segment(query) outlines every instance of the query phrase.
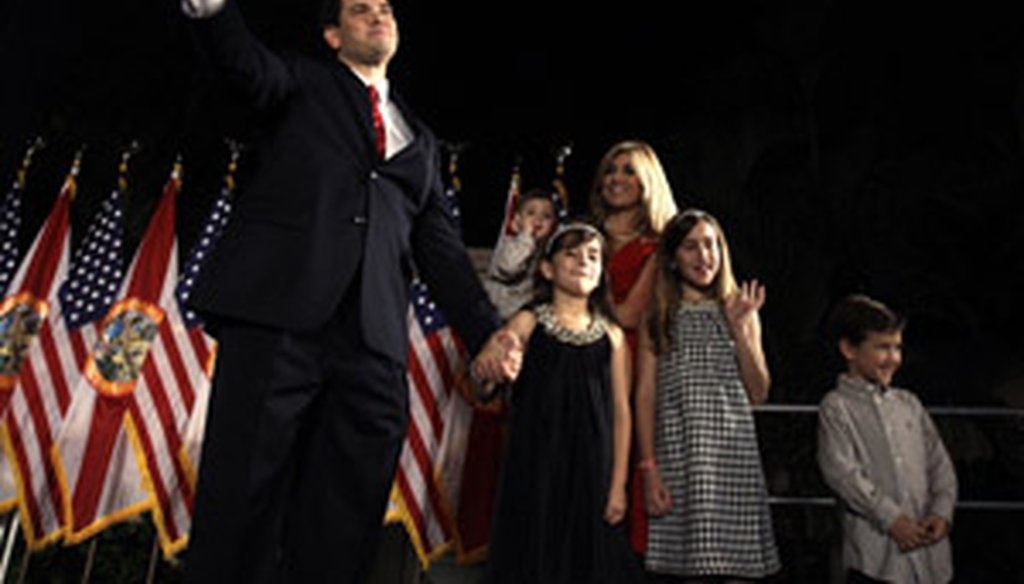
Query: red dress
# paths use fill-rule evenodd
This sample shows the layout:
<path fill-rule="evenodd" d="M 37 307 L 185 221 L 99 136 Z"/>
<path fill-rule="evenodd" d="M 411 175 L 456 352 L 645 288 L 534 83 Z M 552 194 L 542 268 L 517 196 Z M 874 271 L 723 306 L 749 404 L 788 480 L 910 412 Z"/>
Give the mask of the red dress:
<path fill-rule="evenodd" d="M 611 256 L 608 269 L 613 302 L 617 305 L 625 301 L 639 278 L 648 259 L 657 249 L 657 240 L 646 236 L 639 236 L 625 245 Z M 635 464 L 630 464 L 629 494 L 630 498 L 628 518 L 631 545 L 636 553 L 644 553 L 646 549 L 647 533 L 647 517 L 644 500 L 643 475 L 633 471 Z M 624 327 L 631 357 L 635 354 L 637 346 L 637 329 Z M 636 449 L 634 440 L 633 454 L 636 458 Z"/>

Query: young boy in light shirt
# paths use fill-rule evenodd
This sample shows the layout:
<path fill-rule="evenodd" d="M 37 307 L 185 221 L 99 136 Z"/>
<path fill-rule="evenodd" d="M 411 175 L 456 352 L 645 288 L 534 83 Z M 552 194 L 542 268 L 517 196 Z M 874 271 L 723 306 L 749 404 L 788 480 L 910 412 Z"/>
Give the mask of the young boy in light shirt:
<path fill-rule="evenodd" d="M 952 463 L 928 413 L 913 393 L 890 386 L 902 360 L 902 333 L 905 321 L 883 304 L 860 294 L 845 298 L 834 311 L 831 323 L 848 370 L 839 376 L 836 388 L 826 395 L 819 409 L 818 462 L 826 482 L 835 491 L 843 506 L 843 560 L 848 582 L 943 583 L 953 579 L 949 537 L 958 486 Z"/>
<path fill-rule="evenodd" d="M 557 195 L 547 189 L 535 188 L 529 190 L 519 198 L 507 233 L 502 233 L 492 255 L 485 282 L 484 287 L 502 319 L 507 319 L 524 307 L 533 297 L 534 277 L 543 246 L 558 226 L 559 216 L 555 200 Z"/>

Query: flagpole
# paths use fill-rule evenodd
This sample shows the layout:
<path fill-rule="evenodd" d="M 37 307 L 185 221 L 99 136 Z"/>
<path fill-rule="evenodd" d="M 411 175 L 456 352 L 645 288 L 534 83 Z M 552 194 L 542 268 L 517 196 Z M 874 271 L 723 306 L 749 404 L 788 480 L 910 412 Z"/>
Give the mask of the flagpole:
<path fill-rule="evenodd" d="M 121 160 L 118 169 L 118 189 L 127 197 L 127 175 L 129 163 L 133 156 L 141 150 L 141 145 L 137 140 L 133 140 L 121 153 Z"/>
<path fill-rule="evenodd" d="M 17 584 L 24 584 L 27 576 L 27 573 L 32 552 L 26 546 L 21 559 Z"/>
<path fill-rule="evenodd" d="M 83 584 L 88 584 L 91 579 L 91 573 L 95 558 L 97 547 L 97 538 L 93 537 L 90 541 L 88 548 L 85 565 L 83 569 L 82 577 L 80 581 Z"/>
<path fill-rule="evenodd" d="M 520 196 L 521 180 L 521 168 L 523 160 L 522 155 L 516 154 L 508 191 L 506 195 L 506 200 L 503 219 L 499 233 L 499 240 L 502 234 L 511 235 L 510 230 L 516 207 Z"/>
<path fill-rule="evenodd" d="M 16 510 L 12 510 L 7 514 L 4 531 L 4 536 L 5 540 L 2 559 L 0 559 L 0 583 L 5 582 L 15 542 L 17 538 L 18 529 L 20 524 L 18 515 Z"/>
<path fill-rule="evenodd" d="M 225 183 L 225 187 L 234 192 L 236 185 L 235 178 L 235 174 L 237 170 L 239 160 L 242 152 L 245 148 L 244 144 L 231 138 L 225 138 L 225 143 L 230 151 L 230 157 L 226 175 L 224 179 Z"/>
<path fill-rule="evenodd" d="M 555 176 L 552 184 L 554 189 L 560 197 L 564 213 L 568 215 L 569 207 L 569 194 L 564 182 L 565 164 L 566 159 L 572 154 L 573 147 L 571 143 L 568 143 L 555 150 Z"/>
<path fill-rule="evenodd" d="M 441 146 L 448 155 L 448 162 L 447 169 L 448 173 L 449 187 L 452 192 L 458 194 L 462 189 L 461 180 L 458 175 L 458 171 L 461 154 L 468 146 L 468 142 L 453 142 L 441 141 Z"/>
<path fill-rule="evenodd" d="M 159 538 L 159 534 L 154 531 L 154 536 L 145 583 L 148 584 L 153 584 L 155 581 L 156 570 L 160 549 Z"/>
<path fill-rule="evenodd" d="M 41 137 L 36 137 L 28 146 L 17 174 L 17 182 L 20 188 L 24 188 L 27 181 L 27 173 L 32 163 L 35 154 L 47 145 Z"/>

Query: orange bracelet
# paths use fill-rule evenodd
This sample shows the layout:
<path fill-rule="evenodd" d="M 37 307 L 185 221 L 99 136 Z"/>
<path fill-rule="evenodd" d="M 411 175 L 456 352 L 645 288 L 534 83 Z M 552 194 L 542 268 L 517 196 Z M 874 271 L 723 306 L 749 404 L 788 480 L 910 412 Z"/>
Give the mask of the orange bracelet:
<path fill-rule="evenodd" d="M 645 472 L 653 470 L 656 468 L 655 458 L 647 458 L 641 460 L 636 464 L 636 468 L 640 470 Z"/>

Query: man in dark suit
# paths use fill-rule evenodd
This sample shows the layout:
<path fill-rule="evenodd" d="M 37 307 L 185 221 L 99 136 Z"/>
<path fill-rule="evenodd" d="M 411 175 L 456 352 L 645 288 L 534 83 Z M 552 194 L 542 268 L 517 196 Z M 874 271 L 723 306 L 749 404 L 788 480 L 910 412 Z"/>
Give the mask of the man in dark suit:
<path fill-rule="evenodd" d="M 334 0 L 326 10 L 322 36 L 338 59 L 323 60 L 275 55 L 252 37 L 231 0 L 182 0 L 206 54 L 272 128 L 260 151 L 260 169 L 238 203 L 233 219 L 189 301 L 207 316 L 220 342 L 186 570 L 191 582 L 362 582 L 380 525 L 408 421 L 406 380 L 408 292 L 414 264 L 471 351 L 482 348 L 474 367 L 477 376 L 496 382 L 515 376 L 521 352 L 512 337 L 494 334 L 499 322 L 469 263 L 457 231 L 440 197 L 439 158 L 434 136 L 390 89 L 385 73 L 399 41 L 395 20 L 387 0 Z"/>

